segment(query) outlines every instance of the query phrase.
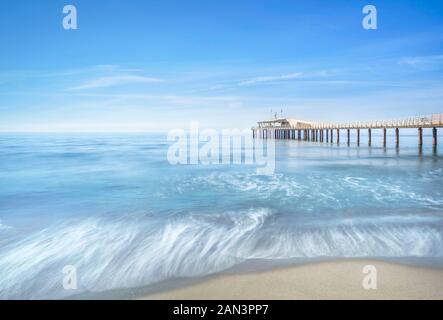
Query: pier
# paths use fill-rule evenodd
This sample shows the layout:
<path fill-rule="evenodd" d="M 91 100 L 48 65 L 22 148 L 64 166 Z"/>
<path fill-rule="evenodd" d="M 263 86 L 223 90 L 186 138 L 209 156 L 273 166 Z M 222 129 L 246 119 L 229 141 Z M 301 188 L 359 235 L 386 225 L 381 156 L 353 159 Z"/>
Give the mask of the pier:
<path fill-rule="evenodd" d="M 395 144 L 398 148 L 400 144 L 400 129 L 417 129 L 418 143 L 419 147 L 423 145 L 423 128 L 432 128 L 432 145 L 436 147 L 438 143 L 438 135 L 437 129 L 443 127 L 443 114 L 434 114 L 434 115 L 393 120 L 355 122 L 338 123 L 328 122 L 316 122 L 306 121 L 288 118 L 279 118 L 268 120 L 258 122 L 252 129 L 254 139 L 278 139 L 307 141 L 325 143 L 334 143 L 334 138 L 337 144 L 340 144 L 341 130 L 346 132 L 345 136 L 348 147 L 351 142 L 351 130 L 355 130 L 357 146 L 360 146 L 361 142 L 360 136 L 361 130 L 367 130 L 368 136 L 368 146 L 372 146 L 372 131 L 376 129 L 382 130 L 382 143 L 385 148 L 387 145 L 387 130 L 392 129 L 395 133 Z"/>

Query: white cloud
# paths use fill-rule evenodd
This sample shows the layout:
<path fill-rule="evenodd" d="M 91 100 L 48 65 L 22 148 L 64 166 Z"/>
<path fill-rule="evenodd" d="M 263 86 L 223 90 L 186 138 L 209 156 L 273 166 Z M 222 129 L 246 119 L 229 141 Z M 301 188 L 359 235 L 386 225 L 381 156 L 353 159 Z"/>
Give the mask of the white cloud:
<path fill-rule="evenodd" d="M 300 78 L 304 75 L 301 73 L 292 73 L 290 74 L 281 75 L 275 76 L 265 76 L 253 78 L 246 80 L 243 81 L 239 83 L 240 86 L 266 82 L 282 81 Z"/>
<path fill-rule="evenodd" d="M 412 66 L 427 65 L 431 65 L 443 63 L 443 55 L 434 55 L 430 56 L 423 56 L 409 57 L 405 57 L 399 60 L 399 64 L 404 64 Z"/>
<path fill-rule="evenodd" d="M 73 87 L 68 90 L 79 90 L 100 88 L 109 87 L 127 84 L 144 83 L 154 83 L 163 82 L 163 80 L 158 78 L 149 77 L 133 75 L 118 75 L 114 76 L 106 76 L 98 78 L 88 81 L 81 85 Z"/>

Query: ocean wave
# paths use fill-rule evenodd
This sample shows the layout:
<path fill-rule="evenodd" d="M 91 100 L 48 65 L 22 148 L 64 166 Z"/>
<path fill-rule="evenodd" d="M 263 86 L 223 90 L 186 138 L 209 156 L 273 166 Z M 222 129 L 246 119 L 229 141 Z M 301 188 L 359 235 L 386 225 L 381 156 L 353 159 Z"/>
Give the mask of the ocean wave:
<path fill-rule="evenodd" d="M 189 214 L 161 219 L 155 216 L 134 217 L 128 216 L 119 218 L 97 217 L 55 225 L 29 235 L 0 249 L 0 299 L 19 298 L 25 299 L 62 298 L 75 294 L 104 292 L 110 290 L 148 286 L 163 280 L 185 277 L 198 277 L 222 271 L 251 259 L 327 258 L 356 257 L 443 257 L 442 217 L 427 218 L 410 216 L 404 221 L 400 216 L 375 223 L 376 219 L 366 220 L 351 220 L 346 223 L 307 224 L 296 226 L 283 222 L 278 212 L 265 208 L 252 208 L 247 210 L 229 211 L 221 213 Z M 73 292 L 62 288 L 63 268 L 67 265 L 76 266 L 79 288 Z"/>
<path fill-rule="evenodd" d="M 0 298 L 57 298 L 69 296 L 74 293 L 62 289 L 63 266 L 72 265 L 78 270 L 79 288 L 75 293 L 107 291 L 118 288 L 130 288 L 153 283 L 174 277 L 190 277 L 220 271 L 238 263 L 240 259 L 232 254 L 233 246 L 247 238 L 248 234 L 261 226 L 270 212 L 261 209 L 242 212 L 227 212 L 222 215 L 201 216 L 195 215 L 163 221 L 157 220 L 151 217 L 144 221 L 119 219 L 111 221 L 105 218 L 94 218 L 53 226 L 28 236 L 21 241 L 2 249 L 0 253 L 0 268 L 2 276 L 0 280 Z"/>
<path fill-rule="evenodd" d="M 322 206 L 345 208 L 361 203 L 369 203 L 374 206 L 384 207 L 389 206 L 403 206 L 407 204 L 415 204 L 421 207 L 426 206 L 443 206 L 443 194 L 436 189 L 432 190 L 416 187 L 415 181 L 410 183 L 402 177 L 398 179 L 382 176 L 355 176 L 338 174 L 334 175 L 322 175 L 317 173 L 289 175 L 277 173 L 270 176 L 264 176 L 253 173 L 225 172 L 211 172 L 211 173 L 194 176 L 177 183 L 176 188 L 179 193 L 192 192 L 201 188 L 223 193 L 229 192 L 258 195 L 262 198 L 273 199 L 283 202 L 299 202 L 302 209 L 310 211 Z M 434 171 L 431 175 L 437 175 Z M 352 199 L 348 196 L 352 194 Z"/>

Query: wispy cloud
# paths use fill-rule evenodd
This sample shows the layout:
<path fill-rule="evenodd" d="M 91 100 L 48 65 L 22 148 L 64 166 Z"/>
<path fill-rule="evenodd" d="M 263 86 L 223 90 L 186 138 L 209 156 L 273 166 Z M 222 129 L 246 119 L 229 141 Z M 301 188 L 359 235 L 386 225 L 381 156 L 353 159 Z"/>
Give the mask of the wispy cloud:
<path fill-rule="evenodd" d="M 323 79 L 327 77 L 331 76 L 337 73 L 337 70 L 318 70 L 320 71 L 298 72 L 290 73 L 279 75 L 265 76 L 261 76 L 244 80 L 238 83 L 239 86 L 251 85 L 256 84 L 271 82 L 278 82 L 294 80 L 300 80 L 304 79 L 312 81 L 316 79 Z"/>
<path fill-rule="evenodd" d="M 303 73 L 291 73 L 289 74 L 273 76 L 265 76 L 257 77 L 245 80 L 238 83 L 239 86 L 250 85 L 260 83 L 269 82 L 282 81 L 295 79 L 303 77 Z"/>
<path fill-rule="evenodd" d="M 114 76 L 105 76 L 90 80 L 78 86 L 70 88 L 69 90 L 82 90 L 100 88 L 111 87 L 120 85 L 142 83 L 154 83 L 163 82 L 164 80 L 157 78 L 149 77 L 134 75 L 116 75 Z"/>
<path fill-rule="evenodd" d="M 428 56 L 424 56 L 406 57 L 402 58 L 399 60 L 399 64 L 405 65 L 416 66 L 429 65 L 442 64 L 443 62 L 443 55 L 432 55 Z"/>
<path fill-rule="evenodd" d="M 144 70 L 132 68 L 123 68 L 117 65 L 107 64 L 109 65 L 100 65 L 88 66 L 80 68 L 74 68 L 62 70 L 35 69 L 27 70 L 14 70 L 0 71 L 0 83 L 17 83 L 29 80 L 39 79 L 40 81 L 44 81 L 48 79 L 54 79 L 58 78 L 65 79 L 72 79 L 76 77 L 83 77 L 83 79 L 88 76 L 98 79 L 98 75 L 105 76 L 130 75 L 137 72 L 141 72 Z"/>

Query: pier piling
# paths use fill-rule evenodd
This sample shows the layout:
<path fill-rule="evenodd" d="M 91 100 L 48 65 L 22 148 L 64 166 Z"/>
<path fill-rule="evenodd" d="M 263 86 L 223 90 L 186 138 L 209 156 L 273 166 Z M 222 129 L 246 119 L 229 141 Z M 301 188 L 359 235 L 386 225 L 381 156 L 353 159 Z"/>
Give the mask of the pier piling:
<path fill-rule="evenodd" d="M 396 141 L 396 147 L 399 147 L 399 128 L 397 128 L 395 129 Z"/>
<path fill-rule="evenodd" d="M 433 134 L 433 146 L 437 146 L 438 140 L 437 142 L 438 138 L 437 133 L 437 129 L 435 126 L 432 130 Z"/>
<path fill-rule="evenodd" d="M 371 147 L 372 145 L 372 130 L 370 127 L 368 130 L 368 146 Z"/>
<path fill-rule="evenodd" d="M 418 128 L 418 145 L 421 146 L 423 145 L 423 130 L 420 126 L 420 128 Z"/>

